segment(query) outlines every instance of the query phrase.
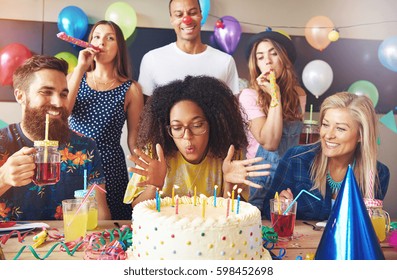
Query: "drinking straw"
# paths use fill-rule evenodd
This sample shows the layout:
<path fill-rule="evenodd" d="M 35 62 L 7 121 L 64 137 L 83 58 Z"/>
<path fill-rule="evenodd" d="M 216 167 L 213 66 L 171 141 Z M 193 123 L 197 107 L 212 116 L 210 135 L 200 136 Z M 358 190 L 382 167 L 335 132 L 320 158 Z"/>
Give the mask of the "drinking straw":
<path fill-rule="evenodd" d="M 47 163 L 48 151 L 48 140 L 49 124 L 49 114 L 46 114 L 45 127 L 45 131 L 44 148 L 44 163 Z"/>
<path fill-rule="evenodd" d="M 310 107 L 310 111 L 309 118 L 311 124 L 312 121 L 312 116 L 313 108 L 313 104 L 311 104 Z"/>
<path fill-rule="evenodd" d="M 316 196 L 305 190 L 301 190 L 294 200 L 292 202 L 283 213 L 283 215 L 286 215 L 292 206 L 303 192 L 307 193 L 308 194 L 314 198 L 318 200 L 320 200 L 320 198 L 316 197 Z"/>
<path fill-rule="evenodd" d="M 84 169 L 84 190 L 88 189 L 87 188 L 87 169 Z"/>
<path fill-rule="evenodd" d="M 276 192 L 275 195 L 274 199 L 278 202 L 277 203 L 278 207 L 277 206 L 278 210 L 278 214 L 280 215 L 281 214 L 280 203 L 278 192 Z"/>
<path fill-rule="evenodd" d="M 76 216 L 80 210 L 82 206 L 86 201 L 91 193 L 95 188 L 97 188 L 103 192 L 106 193 L 106 190 L 102 188 L 98 185 L 97 184 L 93 184 L 89 191 L 85 194 L 81 203 L 78 208 L 74 214 L 72 218 L 69 222 L 67 226 L 71 226 L 70 225 L 73 221 Z"/>

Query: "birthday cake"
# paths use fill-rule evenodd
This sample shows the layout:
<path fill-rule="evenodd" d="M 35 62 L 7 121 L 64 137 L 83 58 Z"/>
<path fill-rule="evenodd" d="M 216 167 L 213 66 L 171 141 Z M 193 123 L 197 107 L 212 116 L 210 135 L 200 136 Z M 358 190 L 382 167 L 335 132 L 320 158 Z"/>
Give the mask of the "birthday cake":
<path fill-rule="evenodd" d="M 248 203 L 242 202 L 234 203 L 234 207 L 231 207 L 231 200 L 217 197 L 214 204 L 214 198 L 198 197 L 194 198 L 185 196 L 178 199 L 177 205 L 168 197 L 161 199 L 160 208 L 154 199 L 141 202 L 134 207 L 132 218 L 132 245 L 128 252 L 130 259 L 143 260 L 174 260 L 179 259 L 194 260 L 234 260 L 272 260 L 269 252 L 263 248 L 260 210 Z M 203 210 L 203 202 L 207 203 Z"/>

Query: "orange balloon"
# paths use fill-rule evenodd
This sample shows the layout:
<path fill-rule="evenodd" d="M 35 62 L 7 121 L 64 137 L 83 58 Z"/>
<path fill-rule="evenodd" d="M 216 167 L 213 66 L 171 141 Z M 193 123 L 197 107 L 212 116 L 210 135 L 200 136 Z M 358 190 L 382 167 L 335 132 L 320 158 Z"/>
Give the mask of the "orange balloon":
<path fill-rule="evenodd" d="M 331 42 L 328 37 L 328 34 L 334 29 L 334 25 L 331 20 L 327 17 L 323 16 L 317 16 L 310 19 L 307 23 L 305 29 L 305 37 L 308 42 L 312 47 L 321 51 L 325 49 Z"/>

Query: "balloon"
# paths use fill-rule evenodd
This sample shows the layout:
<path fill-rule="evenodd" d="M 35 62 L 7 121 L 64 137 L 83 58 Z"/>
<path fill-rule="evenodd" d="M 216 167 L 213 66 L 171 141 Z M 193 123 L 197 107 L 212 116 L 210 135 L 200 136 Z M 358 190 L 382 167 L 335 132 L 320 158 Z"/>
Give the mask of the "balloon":
<path fill-rule="evenodd" d="M 207 19 L 210 9 L 210 0 L 199 0 L 199 2 L 202 14 L 201 26 L 203 26 L 205 23 Z"/>
<path fill-rule="evenodd" d="M 313 60 L 306 65 L 303 70 L 302 77 L 303 82 L 306 88 L 317 98 L 323 94 L 330 86 L 333 80 L 333 73 L 332 69 L 329 64 L 324 61 L 320 60 Z"/>
<path fill-rule="evenodd" d="M 333 30 L 328 34 L 328 38 L 331 42 L 335 42 L 339 39 L 339 35 L 340 36 L 338 31 L 334 29 L 335 30 Z"/>
<path fill-rule="evenodd" d="M 241 35 L 241 28 L 240 24 L 234 17 L 230 16 L 225 16 L 221 18 L 224 24 L 223 28 L 214 27 L 215 40 L 219 47 L 225 52 L 229 54 L 233 54 L 236 49 L 240 39 Z"/>
<path fill-rule="evenodd" d="M 24 61 L 32 56 L 32 54 L 29 49 L 25 46 L 21 44 L 17 43 L 13 43 L 4 47 L 0 52 L 0 83 L 3 85 L 12 85 L 13 81 L 13 76 L 14 72 L 18 67 L 24 63 Z"/>
<path fill-rule="evenodd" d="M 378 49 L 378 57 L 382 65 L 388 69 L 397 72 L 397 36 L 393 36 L 395 37 L 390 37 L 384 40 L 381 44 Z"/>
<path fill-rule="evenodd" d="M 379 99 L 379 97 L 378 90 L 374 84 L 368 81 L 364 80 L 359 80 L 350 85 L 348 92 L 358 95 L 367 95 L 372 101 L 374 105 L 375 108 L 377 104 Z"/>
<path fill-rule="evenodd" d="M 73 71 L 76 66 L 77 66 L 78 60 L 76 56 L 71 53 L 67 52 L 61 52 L 57 54 L 56 53 L 55 57 L 65 60 L 68 64 L 68 73 L 74 72 Z"/>
<path fill-rule="evenodd" d="M 61 32 L 65 32 L 68 35 L 79 39 L 83 39 L 87 31 L 88 27 L 88 18 L 84 11 L 78 7 L 74 6 L 68 6 L 62 9 L 58 16 L 58 23 L 57 21 L 58 28 Z"/>
<path fill-rule="evenodd" d="M 321 51 L 325 49 L 331 42 L 328 37 L 328 34 L 334 29 L 334 25 L 331 20 L 327 17 L 323 16 L 317 16 L 310 19 L 307 23 L 305 29 L 305 37 L 308 42 L 312 47 Z"/>
<path fill-rule="evenodd" d="M 114 22 L 119 26 L 123 33 L 125 39 L 129 38 L 136 29 L 137 21 L 137 16 L 135 11 L 128 3 L 122 2 L 116 2 L 111 4 L 106 11 L 105 15 L 105 19 Z"/>

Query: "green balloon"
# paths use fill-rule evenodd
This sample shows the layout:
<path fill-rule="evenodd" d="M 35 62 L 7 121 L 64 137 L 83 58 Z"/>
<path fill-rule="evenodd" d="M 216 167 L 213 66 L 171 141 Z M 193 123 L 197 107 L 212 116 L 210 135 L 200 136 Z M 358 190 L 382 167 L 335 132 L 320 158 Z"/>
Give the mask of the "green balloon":
<path fill-rule="evenodd" d="M 137 25 L 137 16 L 135 11 L 128 3 L 122 2 L 115 2 L 108 7 L 105 14 L 105 19 L 114 22 L 119 26 L 123 33 L 125 41 L 131 36 L 135 30 Z"/>
<path fill-rule="evenodd" d="M 377 89 L 375 85 L 372 83 L 368 81 L 364 80 L 360 80 L 355 82 L 349 87 L 348 92 L 358 95 L 366 95 L 370 98 L 373 103 L 373 104 L 375 108 L 377 104 L 379 99 L 379 94 Z"/>
<path fill-rule="evenodd" d="M 65 60 L 68 64 L 68 73 L 74 72 L 73 71 L 74 69 L 77 65 L 78 61 L 76 57 L 76 56 L 71 53 L 67 52 L 61 52 L 57 54 L 56 53 L 55 57 Z"/>

